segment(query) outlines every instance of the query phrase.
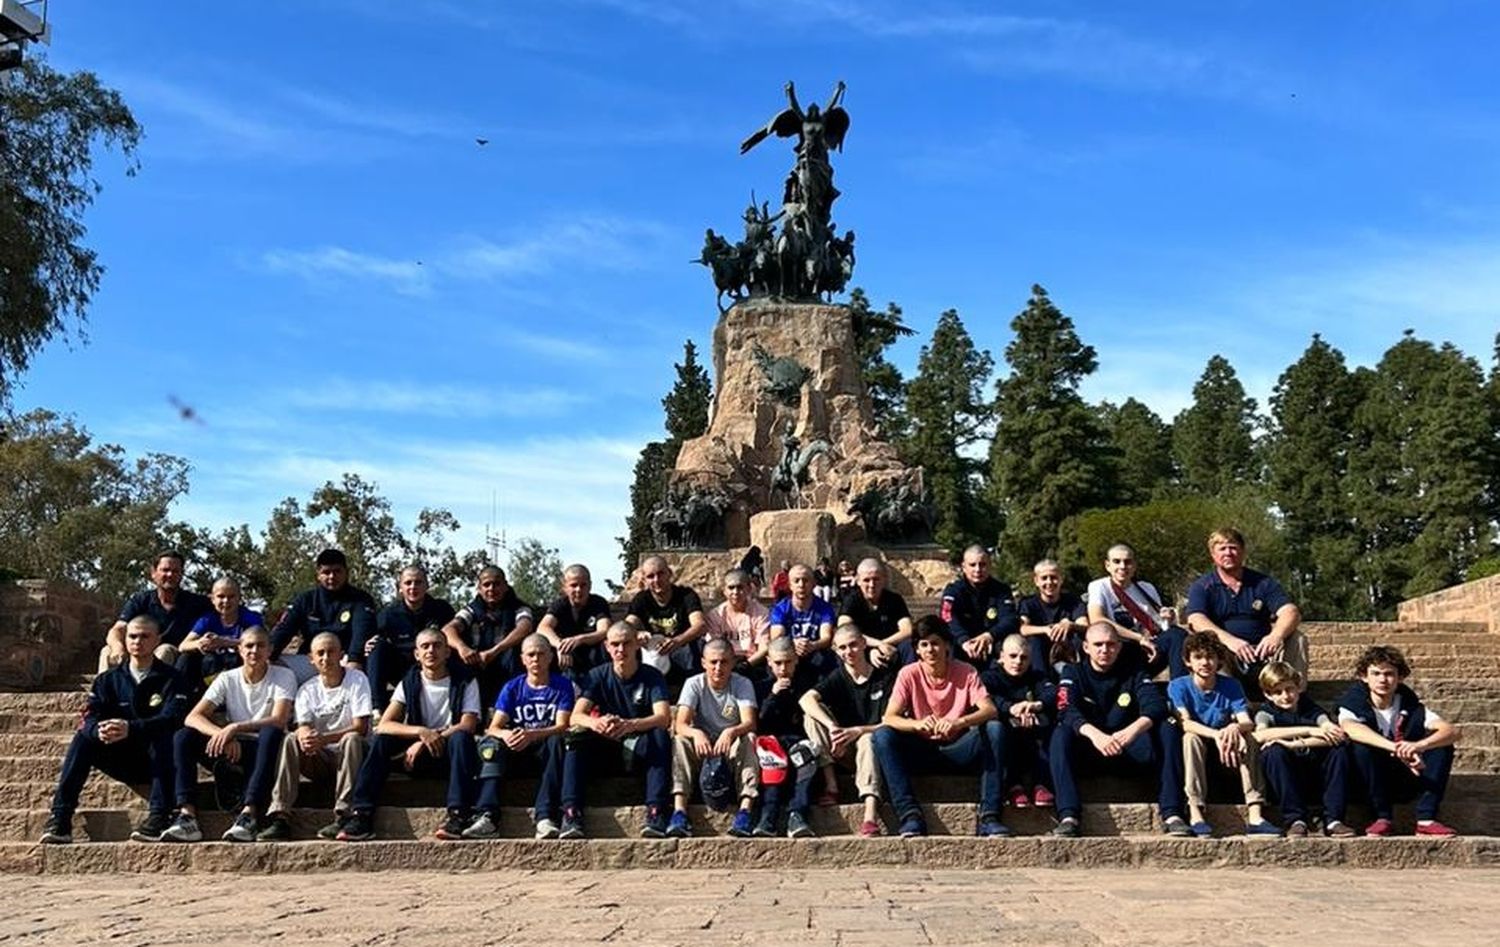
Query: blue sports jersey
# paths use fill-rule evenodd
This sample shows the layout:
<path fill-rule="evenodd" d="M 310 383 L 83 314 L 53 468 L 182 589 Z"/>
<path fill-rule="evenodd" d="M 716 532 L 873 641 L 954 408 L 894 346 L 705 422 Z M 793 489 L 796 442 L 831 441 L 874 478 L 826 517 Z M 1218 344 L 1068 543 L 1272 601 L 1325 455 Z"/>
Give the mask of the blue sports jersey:
<path fill-rule="evenodd" d="M 825 624 L 831 625 L 835 622 L 836 616 L 832 605 L 815 596 L 807 610 L 796 609 L 790 597 L 780 600 L 771 608 L 769 621 L 771 625 L 780 625 L 786 628 L 788 636 L 794 639 L 817 641 L 821 635 L 821 627 Z"/>
<path fill-rule="evenodd" d="M 572 682 L 562 674 L 550 673 L 547 684 L 540 687 L 531 686 L 524 674 L 506 683 L 496 701 L 494 709 L 505 714 L 511 724 L 525 730 L 545 729 L 554 726 L 558 711 L 572 711 L 576 699 Z"/>

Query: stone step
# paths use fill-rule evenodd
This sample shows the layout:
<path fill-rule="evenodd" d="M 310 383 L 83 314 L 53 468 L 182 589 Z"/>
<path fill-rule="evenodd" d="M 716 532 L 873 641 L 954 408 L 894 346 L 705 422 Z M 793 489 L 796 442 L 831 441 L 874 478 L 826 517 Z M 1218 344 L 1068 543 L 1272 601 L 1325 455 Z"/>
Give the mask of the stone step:
<path fill-rule="evenodd" d="M 26 874 L 234 872 L 250 874 L 410 870 L 439 872 L 640 869 L 770 869 L 783 870 L 905 867 L 913 869 L 1096 868 L 1161 869 L 1275 867 L 1334 867 L 1371 869 L 1491 867 L 1500 862 L 1500 840 L 1492 838 L 1278 839 L 1177 839 L 1148 835 L 1062 840 L 1038 837 L 995 839 L 948 837 L 863 839 L 843 837 L 798 840 L 701 838 L 678 840 L 599 839 L 575 842 L 504 840 L 484 842 L 380 841 L 352 844 L 313 841 L 266 844 L 205 843 L 193 845 L 96 843 L 50 846 L 22 842 L 0 843 L 0 871 Z"/>
<path fill-rule="evenodd" d="M 1409 639 L 1424 639 L 1443 636 L 1453 636 L 1498 637 L 1483 622 L 1454 622 L 1432 623 L 1398 622 L 1303 622 L 1299 629 L 1312 641 L 1343 636 L 1356 636 L 1382 642 L 1387 639 L 1400 638 L 1404 642 L 1395 642 L 1400 646 Z"/>
<path fill-rule="evenodd" d="M 1082 816 L 1084 834 L 1091 836 L 1157 835 L 1164 830 L 1153 803 L 1086 803 Z M 375 829 L 380 840 L 429 839 L 447 812 L 441 807 L 385 807 L 377 810 Z M 139 808 L 90 808 L 75 813 L 73 828 L 76 841 L 124 842 L 144 813 Z M 589 807 L 583 813 L 588 838 L 638 838 L 645 812 L 641 806 Z M 1500 836 L 1500 802 L 1456 802 L 1444 806 L 1443 819 L 1466 835 Z M 937 835 L 972 836 L 976 828 L 976 812 L 973 803 L 942 803 L 923 806 L 929 831 Z M 853 836 L 858 834 L 863 810 L 859 804 L 811 809 L 810 822 L 819 837 Z M 32 841 L 39 838 L 49 814 L 45 809 L 0 809 L 0 842 Z M 1005 809 L 1004 820 L 1014 833 L 1025 836 L 1046 835 L 1057 823 L 1052 809 Z M 726 837 L 732 815 L 694 805 L 688 808 L 695 837 Z M 1244 806 L 1214 803 L 1206 814 L 1219 836 L 1243 835 L 1245 824 Z M 317 830 L 334 819 L 332 809 L 297 809 L 292 816 L 294 839 L 315 840 Z M 519 807 L 502 808 L 500 831 L 504 839 L 531 839 L 534 829 L 530 809 Z M 233 821 L 230 813 L 204 811 L 199 820 L 206 839 L 217 840 Z M 1416 821 L 1411 806 L 1397 806 L 1395 822 L 1407 834 Z M 1351 825 L 1364 826 L 1372 818 L 1366 807 L 1352 806 L 1349 815 Z M 882 808 L 881 819 L 885 833 L 894 834 L 897 824 L 889 808 Z M 1280 817 L 1272 807 L 1267 812 L 1273 820 Z"/>

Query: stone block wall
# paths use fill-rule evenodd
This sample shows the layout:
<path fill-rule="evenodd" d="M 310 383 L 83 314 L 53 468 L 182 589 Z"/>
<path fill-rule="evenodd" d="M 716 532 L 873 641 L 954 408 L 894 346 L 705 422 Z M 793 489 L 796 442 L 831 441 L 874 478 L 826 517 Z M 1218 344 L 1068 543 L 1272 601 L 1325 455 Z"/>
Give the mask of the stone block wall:
<path fill-rule="evenodd" d="M 1500 574 L 1448 588 L 1400 603 L 1398 607 L 1398 620 L 1405 622 L 1482 622 L 1492 632 L 1500 631 Z"/>
<path fill-rule="evenodd" d="M 93 670 L 105 632 L 117 613 L 118 603 L 67 584 L 42 580 L 18 580 L 0 584 L 0 690 L 20 690 L 63 684 L 69 677 Z"/>

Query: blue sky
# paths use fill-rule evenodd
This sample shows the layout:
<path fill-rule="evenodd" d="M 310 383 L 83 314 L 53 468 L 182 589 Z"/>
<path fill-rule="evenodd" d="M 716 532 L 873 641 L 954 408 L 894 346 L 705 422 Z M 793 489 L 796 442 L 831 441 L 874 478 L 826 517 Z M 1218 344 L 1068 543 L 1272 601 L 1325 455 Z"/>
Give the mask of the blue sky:
<path fill-rule="evenodd" d="M 1456 344 L 1488 366 L 1500 301 L 1500 9 L 1479 2 L 1255 4 L 1029 2 L 913 3 L 896 0 L 312 0 L 131 3 L 53 0 L 53 66 L 92 69 L 123 94 L 146 129 L 140 176 L 127 180 L 107 157 L 88 239 L 109 269 L 87 322 L 88 344 L 49 346 L 17 392 L 16 405 L 71 411 L 101 439 L 189 458 L 194 486 L 177 513 L 203 526 L 262 525 L 272 505 L 352 470 L 378 483 L 408 527 L 423 504 L 450 508 L 475 546 L 487 527 L 536 537 L 614 576 L 632 465 L 642 442 L 661 435 L 660 403 L 686 337 L 706 351 L 717 312 L 708 273 L 693 265 L 706 226 L 733 233 L 750 192 L 774 197 L 792 156 L 782 140 L 739 157 L 736 144 L 780 108 L 785 80 L 818 102 L 843 78 L 852 127 L 836 168 L 836 220 L 859 233 L 855 281 L 878 305 L 897 300 L 920 335 L 893 353 L 909 374 L 940 310 L 957 307 L 977 343 L 1000 357 L 1032 282 L 1041 282 L 1099 353 L 1101 369 L 1084 387 L 1090 399 L 1139 397 L 1168 418 L 1184 407 L 1207 358 L 1223 352 L 1262 406 L 1278 375 L 1319 331 L 1357 364 L 1370 364 L 1407 329 Z M 181 422 L 168 398 L 194 405 L 205 423 Z"/>

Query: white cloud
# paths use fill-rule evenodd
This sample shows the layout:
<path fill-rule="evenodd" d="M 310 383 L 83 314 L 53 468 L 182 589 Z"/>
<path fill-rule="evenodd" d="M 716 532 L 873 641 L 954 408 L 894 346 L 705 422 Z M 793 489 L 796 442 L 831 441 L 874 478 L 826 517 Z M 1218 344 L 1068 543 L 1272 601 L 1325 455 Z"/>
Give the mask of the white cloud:
<path fill-rule="evenodd" d="M 422 263 L 414 260 L 399 260 L 371 255 L 335 246 L 325 246 L 317 249 L 300 251 L 278 249 L 266 252 L 262 257 L 262 263 L 270 272 L 289 273 L 311 282 L 319 282 L 340 278 L 359 280 L 371 280 L 387 284 L 393 290 L 404 295 L 426 295 L 430 290 L 430 281 Z"/>
<path fill-rule="evenodd" d="M 483 389 L 450 385 L 330 378 L 315 385 L 288 390 L 283 396 L 288 407 L 328 411 L 459 417 L 476 420 L 523 417 L 538 418 L 557 415 L 589 400 L 579 393 L 544 387 L 499 392 L 488 385 Z"/>

